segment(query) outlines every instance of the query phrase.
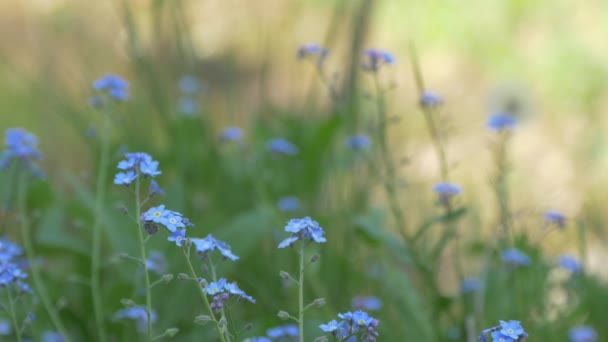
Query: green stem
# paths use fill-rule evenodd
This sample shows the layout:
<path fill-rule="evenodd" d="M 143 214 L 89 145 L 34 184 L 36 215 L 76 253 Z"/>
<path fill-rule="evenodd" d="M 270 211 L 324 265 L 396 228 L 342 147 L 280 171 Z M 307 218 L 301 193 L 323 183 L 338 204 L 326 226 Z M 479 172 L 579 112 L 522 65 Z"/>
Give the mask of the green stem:
<path fill-rule="evenodd" d="M 221 342 L 226 342 L 223 334 L 219 326 L 219 324 L 212 310 L 206 294 L 204 290 L 198 281 L 198 278 L 190 259 L 189 253 L 187 253 L 185 248 L 182 248 L 183 253 L 189 268 L 190 274 L 192 278 L 196 281 L 198 291 L 209 313 L 209 314 L 213 321 L 217 332 Z"/>
<path fill-rule="evenodd" d="M 91 287 L 93 302 L 95 321 L 100 342 L 108 341 L 104 327 L 104 321 L 103 302 L 101 286 L 101 255 L 102 225 L 105 196 L 107 173 L 109 158 L 109 144 L 108 137 L 110 126 L 109 113 L 102 113 L 104 120 L 103 128 L 101 134 L 101 143 L 100 160 L 98 168 L 98 175 L 96 187 L 96 200 L 95 205 L 93 227 L 91 270 Z"/>
<path fill-rule="evenodd" d="M 497 200 L 499 205 L 500 219 L 504 235 L 506 238 L 510 238 L 512 224 L 509 206 L 509 202 L 507 184 L 507 174 L 508 170 L 507 159 L 507 145 L 509 137 L 509 132 L 499 132 L 500 135 L 495 157 L 497 166 L 496 189 L 495 188 Z"/>
<path fill-rule="evenodd" d="M 147 340 L 151 342 L 153 338 L 152 331 L 152 314 L 151 292 L 150 279 L 146 259 L 147 261 L 143 226 L 142 228 L 141 213 L 140 184 L 140 175 L 138 175 L 135 184 L 136 212 L 136 217 L 137 221 L 140 256 L 143 263 L 144 277 L 144 283 L 146 299 L 147 328 Z"/>
<path fill-rule="evenodd" d="M 299 331 L 299 341 L 302 342 L 304 341 L 304 308 L 303 284 L 304 280 L 304 248 L 305 246 L 303 240 L 300 243 L 300 251 L 299 255 L 300 259 L 299 264 L 299 276 L 298 287 L 299 295 L 298 293 L 299 299 L 299 313 L 298 317 Z"/>
<path fill-rule="evenodd" d="M 30 228 L 26 205 L 27 187 L 27 178 L 29 174 L 24 168 L 21 172 L 18 189 L 18 210 L 19 220 L 21 224 L 21 229 L 23 242 L 31 273 L 34 286 L 39 297 L 53 324 L 66 342 L 71 341 L 58 314 L 53 307 L 39 272 L 38 265 L 35 259 L 35 255 Z"/>
<path fill-rule="evenodd" d="M 12 292 L 10 287 L 7 287 L 8 298 L 9 304 L 9 312 L 11 317 L 11 321 L 17 338 L 17 341 L 20 342 L 22 341 L 21 330 L 17 322 L 17 319 L 15 307 L 15 303 Z"/>

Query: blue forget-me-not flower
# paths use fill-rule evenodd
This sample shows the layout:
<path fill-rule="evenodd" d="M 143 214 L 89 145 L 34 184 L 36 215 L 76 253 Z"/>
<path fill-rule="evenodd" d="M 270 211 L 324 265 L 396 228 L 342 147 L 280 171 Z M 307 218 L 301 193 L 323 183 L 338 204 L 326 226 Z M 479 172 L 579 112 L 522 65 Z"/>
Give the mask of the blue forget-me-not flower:
<path fill-rule="evenodd" d="M 325 243 L 327 238 L 323 237 L 324 231 L 320 225 L 309 217 L 298 219 L 293 219 L 288 222 L 284 229 L 292 234 L 291 236 L 283 240 L 278 246 L 278 248 L 284 248 L 292 245 L 299 240 L 308 240 L 320 243 Z"/>

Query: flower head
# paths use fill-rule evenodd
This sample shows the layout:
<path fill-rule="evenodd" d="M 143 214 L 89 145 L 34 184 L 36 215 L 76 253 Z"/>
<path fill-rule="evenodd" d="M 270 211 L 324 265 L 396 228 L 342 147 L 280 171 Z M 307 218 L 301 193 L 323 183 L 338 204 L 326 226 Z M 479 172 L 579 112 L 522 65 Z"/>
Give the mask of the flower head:
<path fill-rule="evenodd" d="M 308 59 L 314 59 L 318 68 L 322 68 L 325 60 L 329 54 L 329 49 L 324 48 L 317 44 L 304 44 L 299 47 L 297 52 L 297 56 L 299 60 Z"/>
<path fill-rule="evenodd" d="M 220 240 L 215 239 L 210 233 L 209 235 L 203 239 L 197 238 L 190 239 L 196 248 L 197 252 L 202 255 L 206 255 L 212 251 L 217 250 L 221 253 L 224 258 L 229 259 L 234 261 L 240 258 L 232 253 L 230 245 Z"/>
<path fill-rule="evenodd" d="M 363 64 L 363 69 L 368 71 L 377 72 L 381 65 L 390 65 L 395 63 L 395 59 L 392 54 L 386 51 L 382 50 L 372 49 L 368 49 L 365 53 L 366 59 Z"/>
<path fill-rule="evenodd" d="M 461 291 L 466 294 L 476 292 L 480 290 L 482 286 L 482 282 L 477 278 L 466 278 L 462 281 L 461 286 Z"/>
<path fill-rule="evenodd" d="M 517 124 L 517 119 L 513 116 L 509 114 L 502 113 L 498 113 L 490 116 L 487 122 L 487 125 L 489 129 L 496 132 L 501 131 L 512 130 Z"/>
<path fill-rule="evenodd" d="M 115 176 L 114 183 L 118 185 L 128 185 L 130 184 L 141 175 L 152 178 L 163 173 L 158 170 L 159 161 L 154 161 L 149 154 L 141 152 L 135 153 L 126 153 L 125 155 L 126 159 L 122 160 L 118 163 L 117 168 L 125 172 L 120 172 Z"/>
<path fill-rule="evenodd" d="M 179 229 L 181 230 L 176 230 L 171 233 L 171 234 L 167 239 L 168 241 L 173 242 L 179 247 L 183 246 L 182 245 L 182 243 L 186 236 L 185 229 Z"/>
<path fill-rule="evenodd" d="M 148 318 L 146 310 L 144 308 L 136 306 L 123 309 L 117 311 L 114 316 L 115 319 L 130 319 L 136 321 L 138 331 L 142 332 L 146 331 L 147 327 Z M 157 322 L 157 315 L 155 310 L 152 310 L 151 315 L 151 320 L 153 324 Z"/>
<path fill-rule="evenodd" d="M 578 260 L 574 257 L 570 255 L 563 255 L 558 258 L 558 264 L 563 268 L 571 272 L 572 273 L 578 273 L 582 271 L 582 266 Z"/>
<path fill-rule="evenodd" d="M 160 195 L 165 195 L 165 191 L 162 189 L 160 187 L 156 181 L 155 180 L 151 180 L 149 187 L 149 196 L 152 196 L 157 194 Z"/>
<path fill-rule="evenodd" d="M 243 138 L 243 132 L 241 128 L 239 127 L 231 126 L 233 127 L 226 127 L 222 132 L 220 136 L 220 139 L 224 141 L 237 141 Z"/>
<path fill-rule="evenodd" d="M 8 128 L 5 133 L 5 142 L 6 148 L 2 153 L 0 157 L 0 169 L 6 168 L 14 160 L 20 161 L 25 168 L 28 169 L 38 176 L 42 176 L 42 172 L 34 162 L 41 159 L 42 155 L 37 146 L 38 145 L 38 141 L 35 135 L 21 128 Z"/>
<path fill-rule="evenodd" d="M 293 234 L 284 240 L 279 244 L 278 248 L 284 248 L 291 245 L 298 240 L 310 240 L 319 243 L 325 243 L 327 238 L 323 237 L 324 233 L 323 229 L 317 222 L 308 217 L 300 219 L 291 219 L 285 227 L 285 231 Z"/>
<path fill-rule="evenodd" d="M 349 148 L 350 148 L 354 150 L 358 150 L 368 148 L 371 143 L 369 137 L 363 134 L 359 134 L 351 136 L 350 136 L 346 138 L 345 145 Z"/>
<path fill-rule="evenodd" d="M 320 327 L 322 331 L 327 332 L 333 332 L 339 329 L 339 324 L 336 320 L 332 320 L 326 324 L 322 324 L 318 327 Z"/>
<path fill-rule="evenodd" d="M 443 104 L 443 99 L 439 96 L 433 92 L 429 91 L 424 91 L 420 97 L 420 101 L 419 99 L 420 105 L 424 108 L 434 108 L 439 106 Z"/>
<path fill-rule="evenodd" d="M 41 342 L 64 342 L 64 338 L 63 337 L 59 332 L 51 331 L 46 331 L 42 334 L 41 338 Z"/>
<path fill-rule="evenodd" d="M 359 311 L 342 313 L 337 316 L 343 320 L 339 322 L 333 320 L 326 324 L 323 324 L 319 326 L 321 330 L 332 333 L 337 339 L 342 339 L 346 337 L 351 333 L 362 331 L 361 340 L 374 342 L 378 336 L 378 332 L 375 330 L 379 324 L 378 320 L 370 316 L 365 311 L 357 310 Z"/>
<path fill-rule="evenodd" d="M 159 205 L 159 206 L 150 208 L 145 212 L 141 215 L 140 219 L 145 223 L 151 223 L 158 224 L 163 226 L 172 233 L 176 232 L 177 230 L 185 228 L 192 225 L 189 220 L 179 213 L 165 208 L 165 205 Z M 184 237 L 186 233 L 182 232 L 174 236 L 175 239 L 179 236 Z M 178 241 L 174 240 L 169 240 L 172 241 Z"/>
<path fill-rule="evenodd" d="M 278 339 L 284 337 L 298 337 L 299 335 L 299 330 L 297 326 L 297 325 L 292 324 L 288 324 L 288 325 L 279 326 L 268 329 L 266 333 L 269 338 L 274 339 Z"/>
<path fill-rule="evenodd" d="M 588 326 L 579 326 L 572 328 L 569 332 L 569 338 L 571 342 L 593 342 L 597 341 L 598 337 L 596 331 L 592 327 Z"/>
<path fill-rule="evenodd" d="M 357 309 L 361 309 L 369 311 L 376 311 L 381 309 L 383 305 L 382 301 L 378 297 L 372 296 L 359 296 L 353 298 L 352 303 L 353 308 Z"/>
<path fill-rule="evenodd" d="M 500 325 L 483 330 L 478 338 L 481 342 L 487 342 L 487 335 L 490 334 L 494 342 L 516 342 L 521 338 L 529 336 L 524 330 L 520 322 L 515 320 L 503 321 L 499 321 Z"/>
<path fill-rule="evenodd" d="M 285 197 L 281 197 L 278 202 L 278 206 L 281 211 L 285 212 L 298 210 L 300 207 L 300 202 L 298 198 L 296 197 L 291 196 L 287 196 Z"/>
<path fill-rule="evenodd" d="M 123 101 L 127 100 L 129 96 L 128 91 L 129 86 L 128 82 L 119 76 L 112 74 L 107 74 L 102 77 L 94 81 L 93 86 L 94 89 L 105 93 L 109 95 L 113 99 L 119 101 Z"/>
<path fill-rule="evenodd" d="M 267 149 L 271 152 L 275 154 L 296 155 L 298 151 L 297 147 L 287 140 L 282 138 L 277 138 L 270 140 L 267 144 Z"/>
<path fill-rule="evenodd" d="M 564 228 L 566 223 L 566 218 L 562 213 L 555 211 L 549 211 L 545 212 L 544 217 L 545 221 L 550 224 L 554 224 L 559 228 Z"/>
<path fill-rule="evenodd" d="M 502 254 L 502 258 L 503 262 L 512 266 L 529 266 L 531 263 L 529 256 L 523 252 L 515 248 L 505 250 Z"/>

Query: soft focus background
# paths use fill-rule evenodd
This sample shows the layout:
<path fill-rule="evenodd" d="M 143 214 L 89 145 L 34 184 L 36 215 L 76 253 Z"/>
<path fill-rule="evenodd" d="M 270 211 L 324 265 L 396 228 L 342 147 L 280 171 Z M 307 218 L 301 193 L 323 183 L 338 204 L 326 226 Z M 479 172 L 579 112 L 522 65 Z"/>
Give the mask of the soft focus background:
<path fill-rule="evenodd" d="M 88 105 L 92 81 L 109 71 L 129 79 L 131 99 L 118 107 L 119 116 L 112 133 L 112 170 L 124 151 L 146 151 L 159 160 L 163 174 L 158 181 L 168 194 L 160 201 L 194 221 L 191 236 L 213 234 L 230 244 L 241 260 L 220 265 L 220 272 L 258 300 L 256 305 L 242 304 L 234 313 L 240 322 L 253 322 L 252 336 L 264 335 L 267 328 L 282 324 L 275 312 L 295 309 L 295 288 L 282 286 L 279 270 L 296 270 L 295 252 L 277 249 L 287 219 L 311 215 L 326 229 L 328 243 L 315 248 L 322 258 L 310 269 L 306 298 L 325 297 L 328 305 L 308 314 L 307 334 L 312 340 L 322 332 L 315 327 L 350 309 L 353 296 L 374 294 L 384 302 L 383 309 L 372 314 L 380 319 L 380 341 L 467 341 L 466 317 L 476 332 L 495 324 L 498 319 L 520 319 L 534 341 L 568 341 L 567 330 L 579 324 L 592 324 L 603 342 L 608 339 L 605 308 L 608 304 L 606 231 L 608 190 L 608 121 L 604 114 L 608 108 L 608 2 L 595 0 L 574 3 L 566 0 L 461 1 L 271 0 L 160 0 L 138 1 L 24 0 L 0 2 L 0 127 L 24 127 L 39 136 L 47 179 L 30 190 L 31 207 L 35 209 L 36 245 L 51 292 L 77 341 L 95 339 L 88 279 L 90 242 L 100 114 Z M 397 231 L 429 226 L 440 212 L 432 186 L 440 180 L 437 159 L 420 108 L 410 61 L 412 43 L 416 48 L 426 85 L 446 100 L 437 120 L 446 143 L 451 180 L 464 188 L 457 204 L 467 211 L 458 220 L 458 239 L 436 254 L 437 292 L 428 296 L 428 286 L 410 263 Z M 490 145 L 493 138 L 485 126 L 489 113 L 511 110 L 520 120 L 509 145 L 509 196 L 518 246 L 529 252 L 536 266 L 517 274 L 503 272 L 493 240 L 498 224 L 498 211 L 492 183 L 496 171 Z M 131 205 L 128 193 L 108 180 L 109 193 L 105 220 L 103 285 L 106 313 L 121 309 L 120 299 L 132 296 L 141 280 L 134 265 L 117 259 L 117 253 L 135 251 L 135 227 L 117 208 Z M 373 79 L 359 68 L 366 48 L 381 48 L 393 53 L 397 63 L 380 69 L 379 78 L 387 87 L 388 137 L 400 180 L 399 197 L 408 227 L 397 227 L 387 206 L 378 164 Z M 193 317 L 204 312 L 190 283 L 175 280 L 153 293 L 159 332 L 178 326 L 177 341 L 213 341 L 212 328 L 192 325 Z M 312 63 L 296 58 L 298 46 L 314 41 L 332 50 L 324 68 L 337 78 L 349 104 L 336 110 Z M 451 260 L 461 259 L 466 276 L 489 273 L 485 297 L 470 306 L 459 293 L 460 285 Z M 571 253 L 584 262 L 585 277 L 568 283 L 554 265 L 556 255 Z M 151 237 L 150 249 L 164 251 L 174 275 L 186 270 L 178 250 L 159 235 Z M 274 158 L 266 152 L 266 141 L 276 137 L 288 138 L 301 150 L 296 157 Z M 133 340 L 137 335 L 131 324 L 108 319 L 107 328 L 116 340 Z M 569 217 L 565 230 L 550 230 L 542 220 L 545 210 L 557 210 Z M 344 147 L 344 138 L 357 132 L 371 136 L 372 146 L 363 152 Z M 185 101 L 177 83 L 186 74 L 198 79 L 200 88 Z M 227 126 L 240 126 L 244 132 L 243 140 L 229 143 L 218 138 Z M 281 211 L 276 203 L 283 196 L 297 196 L 302 207 L 291 212 Z M 34 327 L 41 331 L 52 327 L 40 308 Z M 3 232 L 18 241 L 18 233 L 8 225 Z M 435 225 L 429 239 L 446 227 Z M 485 252 L 496 255 L 487 267 Z M 3 190 L 9 189 L 8 178 L 3 177 Z"/>

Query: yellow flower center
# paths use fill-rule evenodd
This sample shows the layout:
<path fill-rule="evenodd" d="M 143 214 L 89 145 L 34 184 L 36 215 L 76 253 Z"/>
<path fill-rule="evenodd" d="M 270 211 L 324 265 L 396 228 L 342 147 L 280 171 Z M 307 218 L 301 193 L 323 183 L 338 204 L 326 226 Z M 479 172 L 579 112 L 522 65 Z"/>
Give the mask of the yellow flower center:
<path fill-rule="evenodd" d="M 361 319 L 360 320 L 359 318 L 358 323 L 361 325 L 365 323 L 365 320 Z"/>
<path fill-rule="evenodd" d="M 162 213 L 159 211 L 158 211 L 154 213 L 155 218 L 156 217 L 160 217 Z"/>
<path fill-rule="evenodd" d="M 510 328 L 508 330 L 507 328 L 507 332 L 510 334 L 513 334 L 514 332 L 514 330 Z"/>

